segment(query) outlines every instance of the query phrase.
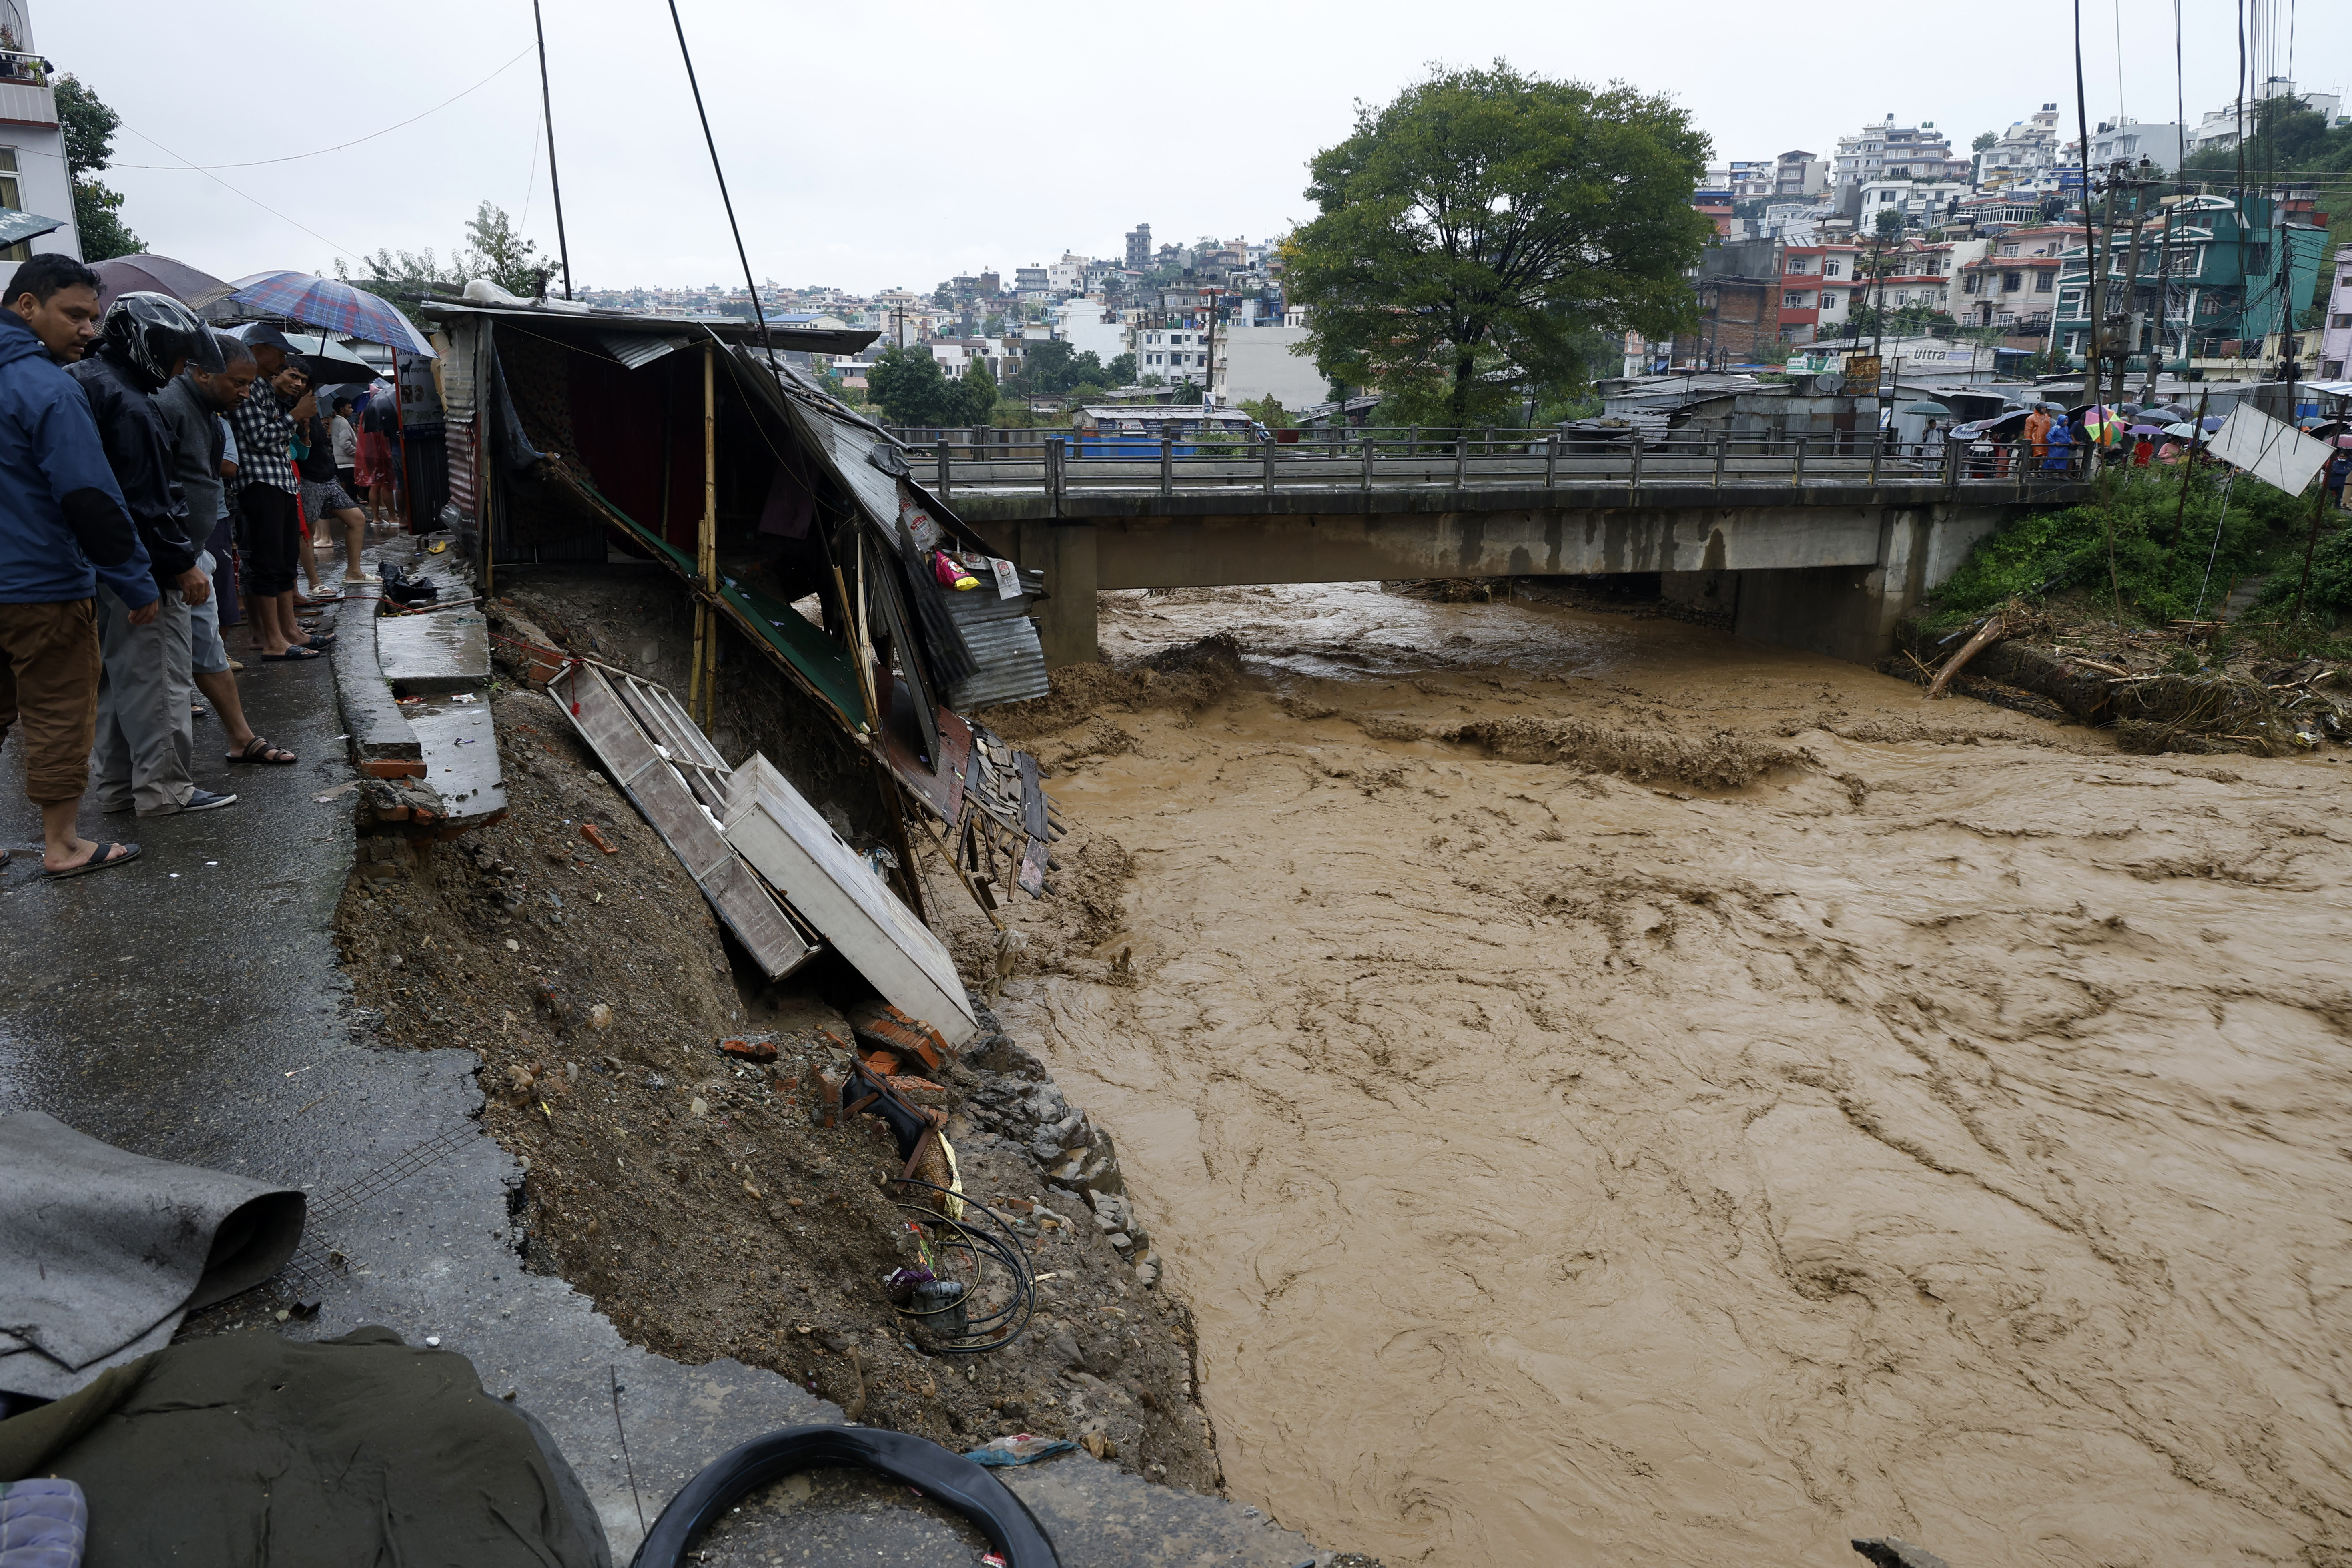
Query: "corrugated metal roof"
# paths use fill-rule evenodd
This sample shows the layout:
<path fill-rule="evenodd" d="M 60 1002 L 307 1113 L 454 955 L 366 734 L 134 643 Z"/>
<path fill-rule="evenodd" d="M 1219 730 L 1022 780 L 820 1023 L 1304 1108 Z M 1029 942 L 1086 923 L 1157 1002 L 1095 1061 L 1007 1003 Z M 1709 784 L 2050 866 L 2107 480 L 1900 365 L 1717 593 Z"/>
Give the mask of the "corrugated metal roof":
<path fill-rule="evenodd" d="M 598 342 L 626 368 L 633 370 L 641 368 L 688 344 L 690 340 L 685 335 L 661 336 L 609 331 L 599 334 Z"/>
<path fill-rule="evenodd" d="M 960 711 L 1046 696 L 1049 689 L 1045 661 L 1034 622 L 1028 617 L 1034 601 L 1027 592 L 1006 600 L 986 587 L 947 596 L 949 611 L 971 652 L 976 668 L 972 675 L 949 688 L 948 704 Z"/>

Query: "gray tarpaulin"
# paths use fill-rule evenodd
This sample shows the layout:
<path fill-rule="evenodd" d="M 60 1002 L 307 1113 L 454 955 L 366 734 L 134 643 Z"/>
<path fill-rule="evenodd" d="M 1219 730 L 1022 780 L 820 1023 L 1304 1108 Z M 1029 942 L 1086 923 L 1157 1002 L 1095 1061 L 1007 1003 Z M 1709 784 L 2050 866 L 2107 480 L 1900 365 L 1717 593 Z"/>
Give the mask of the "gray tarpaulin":
<path fill-rule="evenodd" d="M 305 1194 L 237 1175 L 138 1156 L 87 1137 L 44 1113 L 24 1112 L 0 1119 L 0 1391 L 57 1399 L 84 1385 L 108 1368 L 163 1347 L 185 1314 L 263 1282 L 289 1259 L 303 1230 Z"/>

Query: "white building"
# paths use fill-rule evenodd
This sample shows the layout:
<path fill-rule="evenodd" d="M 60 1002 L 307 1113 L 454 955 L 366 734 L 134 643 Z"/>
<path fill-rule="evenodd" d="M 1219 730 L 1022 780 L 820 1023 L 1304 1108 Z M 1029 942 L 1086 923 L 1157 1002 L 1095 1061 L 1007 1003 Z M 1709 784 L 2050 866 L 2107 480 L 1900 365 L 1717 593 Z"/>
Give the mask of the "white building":
<path fill-rule="evenodd" d="M 1294 353 L 1309 336 L 1307 328 L 1269 325 L 1220 327 L 1213 348 L 1215 362 L 1209 389 L 1212 401 L 1223 407 L 1272 396 L 1291 412 L 1328 401 L 1328 384 L 1311 358 Z"/>
<path fill-rule="evenodd" d="M 1943 179 L 1950 174 L 1951 151 L 1948 139 L 1937 130 L 1932 121 L 1915 126 L 1896 126 L 1890 113 L 1880 124 L 1866 126 L 1857 134 L 1839 137 L 1832 177 L 1837 185 L 1853 185 L 1889 177 Z"/>
<path fill-rule="evenodd" d="M 2060 152 L 2059 110 L 2056 102 L 2045 102 L 2031 116 L 2011 124 L 1990 147 L 1973 154 L 1973 180 L 1979 191 L 1999 191 L 2014 186 L 2035 191 L 2051 185 Z"/>
<path fill-rule="evenodd" d="M 56 221 L 54 229 L 0 247 L 0 263 L 15 263 L 37 253 L 60 253 L 81 258 L 81 243 L 74 224 L 71 184 L 65 160 L 63 141 L 47 63 L 37 55 L 30 26 L 28 0 L 17 0 L 0 10 L 0 20 L 13 13 L 16 26 L 0 26 L 0 207 Z"/>
<path fill-rule="evenodd" d="M 1900 213 L 1914 226 L 1933 226 L 1948 221 L 1955 203 L 1972 193 L 1969 184 L 1960 181 L 1925 181 L 1899 178 L 1872 180 L 1862 184 L 1857 232 L 1865 236 L 1874 232 L 1877 215 L 1887 210 Z"/>
<path fill-rule="evenodd" d="M 2096 167 L 2122 163 L 2137 165 L 2144 156 L 2158 170 L 2169 172 L 2179 169 L 2183 156 L 2182 127 L 2174 123 L 2153 124 L 2121 116 L 2098 124 L 2091 136 L 2091 163 Z"/>
<path fill-rule="evenodd" d="M 1205 325 L 1198 327 L 1140 327 L 1131 331 L 1139 382 L 1156 377 L 1170 384 L 1208 382 L 1209 330 Z"/>
<path fill-rule="evenodd" d="M 2318 354 L 2318 379 L 2341 380 L 2352 375 L 2352 244 L 2337 249 Z"/>
<path fill-rule="evenodd" d="M 2333 126 L 2341 117 L 2341 98 L 2337 95 L 2298 92 L 2292 79 L 2272 76 L 2259 87 L 2252 100 L 2242 102 L 2235 100 L 2219 109 L 2206 112 L 2187 139 L 2187 150 L 2190 154 L 2210 150 L 2231 150 L 2238 145 L 2242 118 L 2245 132 L 2251 135 L 2255 128 L 2257 104 L 2280 98 L 2298 99 L 2305 108 L 2323 114 Z"/>
<path fill-rule="evenodd" d="M 1105 365 L 1128 350 L 1129 330 L 1119 319 L 1119 313 L 1095 300 L 1076 297 L 1059 305 L 1055 335 L 1071 343 L 1074 353 L 1094 353 Z"/>

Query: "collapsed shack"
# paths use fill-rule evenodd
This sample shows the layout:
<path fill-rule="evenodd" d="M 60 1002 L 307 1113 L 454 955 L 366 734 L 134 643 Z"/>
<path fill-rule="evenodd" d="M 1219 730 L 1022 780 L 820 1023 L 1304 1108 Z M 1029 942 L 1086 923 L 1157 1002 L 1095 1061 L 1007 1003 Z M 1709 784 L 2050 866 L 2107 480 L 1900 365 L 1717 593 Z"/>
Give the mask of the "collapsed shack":
<path fill-rule="evenodd" d="M 868 775 L 883 802 L 897 865 L 886 870 L 901 900 L 928 921 L 912 834 L 925 821 L 990 920 L 1013 886 L 1042 898 L 1055 826 L 1032 760 L 968 717 L 969 710 L 1045 694 L 1044 657 L 1029 611 L 1044 595 L 1042 575 L 993 559 L 988 544 L 913 479 L 898 440 L 830 395 L 800 365 L 811 353 L 854 353 L 876 334 L 758 327 L 591 310 L 548 300 L 529 305 L 426 304 L 446 337 L 450 485 L 461 548 L 478 563 L 486 595 L 533 565 L 650 562 L 676 577 L 694 597 L 695 633 L 685 712 L 709 732 L 732 652 L 751 649 L 780 676 L 791 707 L 761 729 L 779 742 L 771 761 L 804 793 L 824 799 L 821 780 Z"/>

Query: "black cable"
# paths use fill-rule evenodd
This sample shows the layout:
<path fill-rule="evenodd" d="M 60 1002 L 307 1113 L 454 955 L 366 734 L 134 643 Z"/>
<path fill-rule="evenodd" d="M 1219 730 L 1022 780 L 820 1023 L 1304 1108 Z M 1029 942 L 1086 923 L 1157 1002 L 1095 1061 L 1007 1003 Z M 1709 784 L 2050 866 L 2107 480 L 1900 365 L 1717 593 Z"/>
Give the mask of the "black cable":
<path fill-rule="evenodd" d="M 776 363 L 772 338 L 733 210 L 688 48 L 675 0 L 667 1 L 708 148 L 746 281 L 754 315 L 761 328 L 762 343 L 772 367 Z"/>
<path fill-rule="evenodd" d="M 534 24 L 542 84 L 542 100 L 559 240 L 559 249 L 564 284 L 564 299 L 572 299 L 572 282 L 561 195 L 551 111 L 551 102 L 541 13 L 540 0 L 533 0 Z"/>
<path fill-rule="evenodd" d="M 954 1238 L 932 1244 L 941 1253 L 961 1250 L 971 1256 L 972 1280 L 976 1285 L 984 1253 L 1012 1277 L 1011 1298 L 1003 1309 L 981 1317 L 970 1317 L 971 1286 L 958 1305 L 967 1308 L 967 1340 L 982 1340 L 986 1342 L 938 1346 L 942 1354 L 976 1355 L 1004 1348 L 1024 1333 L 1035 1310 L 1035 1279 L 1025 1251 L 1003 1219 L 987 1205 L 922 1179 L 902 1176 L 890 1179 L 893 1185 L 919 1188 L 963 1202 L 967 1214 L 975 1206 L 1003 1232 L 1003 1238 L 967 1226 L 927 1205 L 902 1201 L 895 1206 L 920 1215 L 923 1221 L 951 1232 Z M 954 1308 L 919 1310 L 899 1307 L 902 1315 L 918 1319 L 941 1315 Z M 1001 1334 L 992 1331 L 1004 1324 Z"/>

